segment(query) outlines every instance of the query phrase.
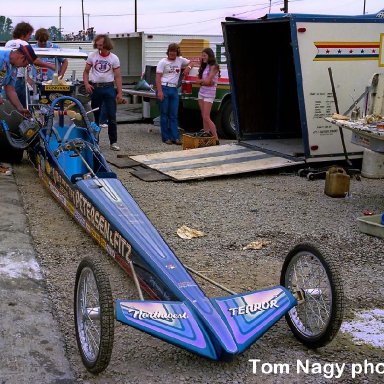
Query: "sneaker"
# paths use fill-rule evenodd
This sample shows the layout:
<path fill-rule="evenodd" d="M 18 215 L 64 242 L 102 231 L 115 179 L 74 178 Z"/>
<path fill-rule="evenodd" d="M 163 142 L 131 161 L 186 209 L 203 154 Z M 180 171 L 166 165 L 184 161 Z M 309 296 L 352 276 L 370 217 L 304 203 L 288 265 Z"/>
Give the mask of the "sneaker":
<path fill-rule="evenodd" d="M 172 142 L 171 140 L 167 140 L 165 141 L 164 142 L 164 143 L 169 145 L 173 143 Z"/>
<path fill-rule="evenodd" d="M 174 144 L 179 145 L 180 145 L 183 143 L 178 139 L 174 141 Z"/>
<path fill-rule="evenodd" d="M 114 143 L 110 145 L 110 149 L 114 151 L 120 151 L 120 147 L 115 143 Z"/>

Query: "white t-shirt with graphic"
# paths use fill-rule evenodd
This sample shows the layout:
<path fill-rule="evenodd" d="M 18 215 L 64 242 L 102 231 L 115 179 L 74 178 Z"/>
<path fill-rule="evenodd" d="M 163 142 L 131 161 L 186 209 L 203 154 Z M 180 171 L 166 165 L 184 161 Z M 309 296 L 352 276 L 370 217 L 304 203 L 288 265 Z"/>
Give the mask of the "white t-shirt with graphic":
<path fill-rule="evenodd" d="M 102 56 L 98 51 L 94 52 L 91 52 L 87 58 L 86 63 L 92 66 L 92 70 L 90 73 L 90 81 L 95 83 L 112 82 L 114 81 L 114 69 L 120 68 L 120 63 L 119 59 L 116 55 L 111 52 L 106 56 Z"/>
<path fill-rule="evenodd" d="M 29 43 L 24 40 L 20 39 L 12 39 L 14 40 L 10 40 L 5 44 L 5 48 L 8 48 L 13 50 L 17 49 L 22 45 L 28 45 Z M 21 67 L 17 69 L 17 77 L 24 77 L 24 75 L 25 69 Z"/>
<path fill-rule="evenodd" d="M 163 83 L 168 83 L 177 85 L 179 80 L 180 72 L 181 74 L 181 69 L 186 67 L 191 61 L 181 56 L 177 56 L 175 60 L 170 60 L 166 58 L 161 59 L 157 65 L 156 72 L 162 74 L 161 81 Z"/>

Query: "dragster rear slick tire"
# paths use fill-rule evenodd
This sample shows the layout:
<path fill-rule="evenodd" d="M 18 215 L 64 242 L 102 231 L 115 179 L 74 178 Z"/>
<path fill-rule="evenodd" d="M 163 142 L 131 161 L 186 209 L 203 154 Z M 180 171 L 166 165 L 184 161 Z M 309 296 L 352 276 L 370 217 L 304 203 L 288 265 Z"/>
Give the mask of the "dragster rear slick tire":
<path fill-rule="evenodd" d="M 74 297 L 74 316 L 77 344 L 84 365 L 89 372 L 97 374 L 105 370 L 109 364 L 112 352 L 114 339 L 114 307 L 110 283 L 107 275 L 103 270 L 101 262 L 95 258 L 87 257 L 82 260 L 77 270 L 76 277 Z"/>
<path fill-rule="evenodd" d="M 295 246 L 288 254 L 284 262 L 281 273 L 280 284 L 288 289 L 294 294 L 297 292 L 303 296 L 304 300 L 290 310 L 285 316 L 287 322 L 295 337 L 308 347 L 313 349 L 321 347 L 331 342 L 338 332 L 342 322 L 343 316 L 343 293 L 342 282 L 338 271 L 332 263 L 331 257 L 322 253 L 313 245 L 307 243 L 303 243 Z"/>

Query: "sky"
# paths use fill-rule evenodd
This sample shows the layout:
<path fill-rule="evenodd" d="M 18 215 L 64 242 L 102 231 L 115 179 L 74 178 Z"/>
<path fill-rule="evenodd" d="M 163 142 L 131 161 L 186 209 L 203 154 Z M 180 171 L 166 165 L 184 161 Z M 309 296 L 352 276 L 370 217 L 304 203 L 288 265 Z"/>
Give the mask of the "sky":
<path fill-rule="evenodd" d="M 136 30 L 149 33 L 222 35 L 221 23 L 228 15 L 246 19 L 256 19 L 268 13 L 281 13 L 280 9 L 283 5 L 283 0 L 195 0 L 186 2 L 177 0 L 50 0 L 33 1 L 29 0 L 17 0 L 17 7 L 0 7 L 0 15 L 8 17 L 12 20 L 14 26 L 21 21 L 29 22 L 36 29 L 43 27 L 48 28 L 52 26 L 61 27 L 64 34 L 72 32 L 76 34 L 83 29 L 83 12 L 84 14 L 84 28 L 93 27 L 97 33 L 127 33 L 134 32 L 136 19 Z M 341 15 L 354 15 L 363 14 L 365 4 L 365 13 L 375 13 L 384 7 L 384 0 L 290 0 L 288 4 L 289 13 L 315 13 Z M 0 0 L 0 4 L 5 3 L 10 4 L 8 0 Z M 135 15 L 135 3 L 137 7 L 137 19 Z"/>

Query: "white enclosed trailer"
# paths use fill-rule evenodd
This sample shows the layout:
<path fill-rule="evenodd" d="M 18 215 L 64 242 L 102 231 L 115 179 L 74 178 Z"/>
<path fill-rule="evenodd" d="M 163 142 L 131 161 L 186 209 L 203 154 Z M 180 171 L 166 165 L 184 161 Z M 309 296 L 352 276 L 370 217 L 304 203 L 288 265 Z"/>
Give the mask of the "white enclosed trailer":
<path fill-rule="evenodd" d="M 159 61 L 166 56 L 167 47 L 171 43 L 179 43 L 183 40 L 187 40 L 191 43 L 181 48 L 182 55 L 189 58 L 191 52 L 201 52 L 200 48 L 202 42 L 207 41 L 210 45 L 214 46 L 223 42 L 223 37 L 219 35 L 191 35 L 169 34 L 151 34 L 143 32 L 136 32 L 132 33 L 110 34 L 114 47 L 113 52 L 118 55 L 121 65 L 121 70 L 123 78 L 123 82 L 135 82 L 140 79 L 146 66 L 156 66 Z"/>
<path fill-rule="evenodd" d="M 240 143 L 287 157 L 292 157 L 309 162 L 328 161 L 344 158 L 344 153 L 339 129 L 323 119 L 336 111 L 329 73 L 331 68 L 340 114 L 349 113 L 356 101 L 362 113 L 366 110 L 369 100 L 364 95 L 374 74 L 383 72 L 384 62 L 384 11 L 373 15 L 355 16 L 340 16 L 293 14 L 269 15 L 259 20 L 233 20 L 223 23 L 223 29 L 236 126 Z M 346 146 L 350 158 L 362 157 L 362 147 L 352 144 L 350 131 L 344 132 Z"/>

